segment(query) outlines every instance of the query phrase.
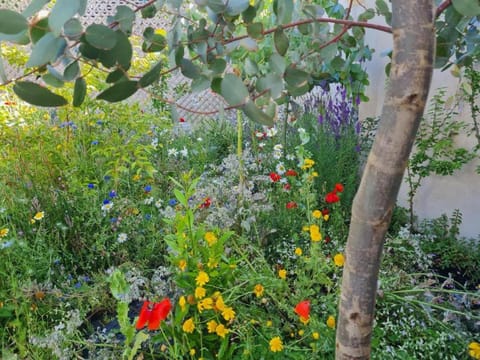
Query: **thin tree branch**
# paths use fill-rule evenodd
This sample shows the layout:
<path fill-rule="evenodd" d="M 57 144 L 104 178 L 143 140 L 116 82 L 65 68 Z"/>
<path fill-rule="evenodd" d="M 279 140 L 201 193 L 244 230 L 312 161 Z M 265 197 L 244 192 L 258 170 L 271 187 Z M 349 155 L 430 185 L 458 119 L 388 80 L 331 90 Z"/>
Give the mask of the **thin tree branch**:
<path fill-rule="evenodd" d="M 448 7 L 452 5 L 452 0 L 445 0 L 438 6 L 436 10 L 436 14 L 435 14 L 437 18 L 441 15 L 443 11 L 447 9 Z"/>

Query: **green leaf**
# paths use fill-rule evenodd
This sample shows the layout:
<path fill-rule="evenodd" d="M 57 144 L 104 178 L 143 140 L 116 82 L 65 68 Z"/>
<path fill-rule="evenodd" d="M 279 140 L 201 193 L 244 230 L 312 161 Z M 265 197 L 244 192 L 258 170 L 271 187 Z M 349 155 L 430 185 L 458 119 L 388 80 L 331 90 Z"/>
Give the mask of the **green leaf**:
<path fill-rule="evenodd" d="M 144 41 L 142 45 L 142 51 L 147 52 L 157 52 L 162 50 L 167 46 L 167 42 L 165 38 L 165 37 L 160 34 L 155 33 L 154 29 L 151 27 L 147 27 L 143 33 Z"/>
<path fill-rule="evenodd" d="M 298 69 L 292 65 L 291 65 L 286 69 L 285 74 L 285 80 L 288 85 L 294 87 L 299 87 L 303 86 L 308 83 L 309 77 L 310 77 L 308 73 L 302 70 Z"/>
<path fill-rule="evenodd" d="M 5 9 L 0 9 L 0 33 L 8 35 L 14 35 L 24 31 L 28 29 L 28 23 L 26 18 L 20 14 L 14 11 Z"/>
<path fill-rule="evenodd" d="M 312 28 L 311 24 L 307 23 L 308 24 L 302 24 L 297 27 L 300 33 L 304 35 L 308 35 L 312 32 Z"/>
<path fill-rule="evenodd" d="M 125 76 L 125 72 L 124 71 L 120 69 L 116 69 L 108 75 L 105 81 L 107 82 L 105 83 L 114 83 L 121 80 L 127 80 L 129 79 Z"/>
<path fill-rule="evenodd" d="M 177 189 L 172 190 L 174 191 L 175 196 L 181 205 L 182 205 L 187 208 L 188 206 L 188 201 L 184 193 Z"/>
<path fill-rule="evenodd" d="M 35 83 L 28 81 L 19 81 L 14 85 L 13 89 L 16 95 L 21 99 L 33 105 L 51 107 L 62 106 L 67 104 L 67 100 L 61 96 L 53 93 L 48 89 Z"/>
<path fill-rule="evenodd" d="M 366 11 L 359 15 L 358 20 L 361 21 L 366 21 L 370 20 L 375 17 L 375 11 L 372 9 L 367 9 Z"/>
<path fill-rule="evenodd" d="M 212 91 L 218 94 L 221 94 L 221 84 L 223 79 L 220 77 L 214 77 L 211 83 L 211 87 Z"/>
<path fill-rule="evenodd" d="M 256 7 L 252 6 L 249 6 L 242 14 L 243 21 L 247 24 L 252 22 L 255 18 L 257 13 L 257 11 Z"/>
<path fill-rule="evenodd" d="M 153 18 L 155 15 L 157 11 L 157 10 L 154 4 L 150 5 L 141 9 L 141 12 L 142 18 L 146 19 L 149 18 Z"/>
<path fill-rule="evenodd" d="M 76 14 L 78 13 L 81 4 L 79 0 L 57 0 L 49 15 L 49 25 L 53 33 L 58 36 L 61 32 L 64 24 Z"/>
<path fill-rule="evenodd" d="M 244 11 L 249 7 L 249 0 L 230 0 L 227 2 L 226 13 L 227 15 L 232 16 L 236 16 L 240 14 Z"/>
<path fill-rule="evenodd" d="M 227 64 L 225 60 L 221 58 L 217 58 L 209 65 L 209 69 L 216 75 L 218 74 L 222 74 L 225 71 Z"/>
<path fill-rule="evenodd" d="M 249 93 L 247 88 L 244 84 L 242 80 L 236 76 L 232 74 L 226 74 L 221 83 L 221 94 L 228 103 L 233 106 L 240 105 L 245 103 L 249 97 Z"/>
<path fill-rule="evenodd" d="M 279 27 L 274 33 L 274 41 L 275 47 L 277 51 L 281 56 L 285 55 L 288 49 L 289 45 L 289 40 L 288 38 L 281 27 Z"/>
<path fill-rule="evenodd" d="M 253 101 L 249 99 L 247 103 L 242 107 L 243 112 L 252 120 L 263 125 L 268 126 L 273 126 L 274 122 L 273 123 L 273 118 L 264 113 L 263 111 L 259 109 Z"/>
<path fill-rule="evenodd" d="M 262 23 L 258 22 L 254 23 L 248 24 L 247 28 L 247 32 L 249 36 L 255 39 L 263 39 L 264 36 L 263 33 L 264 28 Z"/>
<path fill-rule="evenodd" d="M 50 2 L 50 0 L 33 0 L 30 4 L 22 13 L 22 15 L 26 18 L 31 17 L 42 9 L 44 5 Z"/>
<path fill-rule="evenodd" d="M 287 24 L 291 22 L 294 8 L 293 0 L 279 0 L 277 6 L 277 23 L 280 24 Z"/>
<path fill-rule="evenodd" d="M 207 5 L 215 14 L 222 13 L 225 11 L 226 7 L 223 1 L 224 0 L 208 0 L 207 3 Z"/>
<path fill-rule="evenodd" d="M 150 336 L 144 332 L 138 332 L 135 336 L 135 340 L 130 353 L 128 360 L 133 360 L 135 357 L 138 351 L 142 346 L 143 342 L 144 342 L 150 338 Z"/>
<path fill-rule="evenodd" d="M 76 79 L 74 87 L 73 104 L 74 107 L 79 107 L 84 101 L 86 95 L 87 89 L 86 82 L 84 78 L 80 77 Z"/>
<path fill-rule="evenodd" d="M 42 80 L 48 85 L 59 88 L 63 87 L 64 83 L 63 81 L 59 79 L 55 76 L 50 73 L 48 73 L 42 76 Z"/>
<path fill-rule="evenodd" d="M 461 14 L 465 16 L 471 17 L 480 15 L 480 2 L 477 0 L 452 0 L 453 7 Z"/>
<path fill-rule="evenodd" d="M 111 51 L 117 62 L 124 70 L 129 70 L 133 53 L 131 44 L 126 34 L 119 30 L 115 31 L 117 39 L 116 44 Z"/>
<path fill-rule="evenodd" d="M 285 58 L 279 55 L 280 54 L 273 53 L 270 58 L 269 61 L 270 69 L 275 73 L 281 75 L 285 72 L 286 66 L 286 62 Z"/>
<path fill-rule="evenodd" d="M 121 101 L 129 97 L 135 93 L 138 89 L 138 81 L 127 80 L 129 81 L 122 81 L 115 84 L 109 88 L 105 90 L 97 96 L 97 99 L 104 100 L 111 102 L 116 102 Z"/>
<path fill-rule="evenodd" d="M 98 24 L 93 24 L 88 26 L 85 32 L 85 38 L 88 43 L 92 46 L 98 49 L 107 50 L 112 49 L 116 45 L 117 39 L 116 32 L 106 26 Z"/>
<path fill-rule="evenodd" d="M 17 44 L 22 45 L 26 45 L 30 43 L 30 39 L 28 35 L 28 30 L 26 30 L 14 35 L 8 35 L 1 33 L 0 34 L 0 41 L 6 41 Z"/>
<path fill-rule="evenodd" d="M 392 15 L 389 8 L 387 4 L 384 0 L 375 0 L 376 8 L 379 14 L 385 17 L 387 24 L 391 25 Z"/>
<path fill-rule="evenodd" d="M 197 78 L 200 74 L 200 70 L 199 69 L 191 60 L 185 58 L 181 60 L 180 68 L 181 66 L 181 72 L 184 76 L 188 78 L 193 79 Z"/>
<path fill-rule="evenodd" d="M 247 75 L 252 76 L 258 73 L 259 70 L 258 67 L 257 63 L 252 60 L 253 59 L 247 58 L 245 62 L 245 64 L 244 68 Z"/>
<path fill-rule="evenodd" d="M 73 18 L 69 20 L 64 24 L 64 32 L 65 36 L 72 40 L 78 40 L 81 36 L 83 32 L 83 27 L 81 23 L 78 19 L 74 18 Z"/>
<path fill-rule="evenodd" d="M 197 93 L 207 89 L 210 87 L 211 83 L 210 79 L 204 76 L 199 76 L 199 77 L 193 80 L 191 84 L 191 89 L 192 93 Z"/>
<path fill-rule="evenodd" d="M 282 94 L 283 88 L 283 81 L 281 76 L 274 73 L 270 73 L 265 76 L 257 80 L 256 86 L 258 91 L 261 92 L 268 89 L 270 90 L 271 97 L 276 100 Z"/>
<path fill-rule="evenodd" d="M 38 42 L 46 33 L 50 31 L 48 24 L 48 18 L 43 18 L 32 26 L 30 26 L 29 31 L 29 35 L 31 40 L 34 44 Z"/>
<path fill-rule="evenodd" d="M 58 56 L 61 51 L 65 48 L 66 44 L 65 38 L 57 37 L 52 33 L 48 33 L 40 39 L 34 46 L 29 59 L 25 66 L 28 67 L 41 66 L 55 60 Z"/>
<path fill-rule="evenodd" d="M 80 52 L 85 58 L 94 60 L 98 58 L 100 54 L 100 50 L 92 46 L 88 43 L 87 42 L 83 42 L 79 47 Z"/>
<path fill-rule="evenodd" d="M 122 5 L 118 5 L 116 9 L 116 13 L 114 17 L 114 20 L 118 22 L 119 24 L 120 29 L 127 34 L 130 34 L 132 31 L 133 22 L 135 21 L 135 13 L 132 9 L 127 6 Z"/>
<path fill-rule="evenodd" d="M 64 71 L 63 76 L 66 81 L 71 81 L 77 77 L 80 71 L 80 67 L 78 61 L 74 60 L 76 61 L 74 61 L 68 65 L 66 67 Z"/>
<path fill-rule="evenodd" d="M 155 82 L 159 80 L 160 76 L 160 72 L 162 67 L 162 62 L 158 62 L 146 73 L 145 73 L 139 81 L 139 86 L 143 88 L 144 88 Z"/>

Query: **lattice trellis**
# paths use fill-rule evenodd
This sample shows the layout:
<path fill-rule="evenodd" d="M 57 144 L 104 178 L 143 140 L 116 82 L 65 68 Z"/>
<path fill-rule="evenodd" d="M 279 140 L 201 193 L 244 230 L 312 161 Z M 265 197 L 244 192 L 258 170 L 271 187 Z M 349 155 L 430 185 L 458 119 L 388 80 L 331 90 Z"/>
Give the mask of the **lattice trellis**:
<path fill-rule="evenodd" d="M 227 105 L 221 97 L 207 90 L 199 93 L 185 95 L 176 100 L 178 106 L 178 113 L 189 120 L 199 120 L 205 118 L 217 117 L 214 115 L 203 115 L 194 112 L 207 112 L 218 111 L 219 108 Z M 128 6 L 132 8 L 144 4 L 145 1 L 139 0 L 131 0 L 127 1 L 121 0 L 106 1 L 98 0 L 89 0 L 85 15 L 81 18 L 85 20 L 84 25 L 95 23 L 105 23 L 108 16 L 113 16 L 118 5 L 123 5 Z M 169 21 L 168 16 L 157 15 L 154 19 L 144 19 L 138 16 L 135 21 L 132 34 L 141 36 L 146 27 L 160 28 L 169 29 Z M 7 0 L 0 0 L 0 8 L 6 8 L 20 12 L 24 10 L 30 2 L 29 0 L 21 0 L 17 1 Z M 173 89 L 178 85 L 190 82 L 179 71 L 175 71 L 168 80 L 168 85 L 169 89 Z M 13 78 L 21 75 L 21 71 L 5 63 L 7 78 Z M 134 99 L 146 101 L 146 97 L 144 92 L 139 92 Z M 175 98 L 175 94 L 169 94 L 169 97 Z M 190 108 L 193 112 L 185 110 Z"/>

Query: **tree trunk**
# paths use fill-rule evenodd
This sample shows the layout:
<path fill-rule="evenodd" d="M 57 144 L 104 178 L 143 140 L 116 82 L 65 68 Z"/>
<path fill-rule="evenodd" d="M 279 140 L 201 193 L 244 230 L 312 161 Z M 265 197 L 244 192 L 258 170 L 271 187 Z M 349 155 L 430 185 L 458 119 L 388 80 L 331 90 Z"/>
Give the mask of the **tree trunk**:
<path fill-rule="evenodd" d="M 384 103 L 380 125 L 362 177 L 361 184 L 353 202 L 351 223 L 346 248 L 346 261 L 342 282 L 336 343 L 336 359 L 370 359 L 371 341 L 378 276 L 384 238 L 389 225 L 396 200 L 406 166 L 427 99 L 432 74 L 435 44 L 434 17 L 433 0 L 392 0 L 393 55 L 388 88 Z"/>

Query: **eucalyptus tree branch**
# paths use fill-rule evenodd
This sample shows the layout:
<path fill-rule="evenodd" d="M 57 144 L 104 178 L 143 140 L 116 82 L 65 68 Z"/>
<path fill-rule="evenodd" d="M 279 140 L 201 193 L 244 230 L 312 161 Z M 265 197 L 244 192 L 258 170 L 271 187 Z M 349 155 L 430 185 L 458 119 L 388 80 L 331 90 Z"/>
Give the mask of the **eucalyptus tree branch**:
<path fill-rule="evenodd" d="M 452 5 L 452 0 L 445 0 L 437 7 L 435 15 L 437 17 L 439 17 L 442 13 L 444 11 L 450 6 Z"/>

